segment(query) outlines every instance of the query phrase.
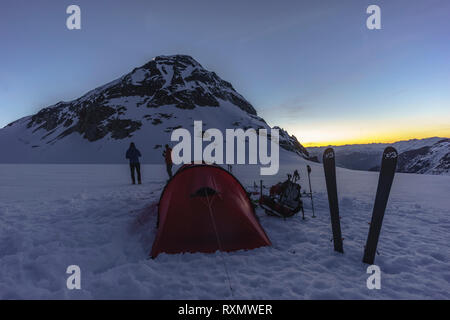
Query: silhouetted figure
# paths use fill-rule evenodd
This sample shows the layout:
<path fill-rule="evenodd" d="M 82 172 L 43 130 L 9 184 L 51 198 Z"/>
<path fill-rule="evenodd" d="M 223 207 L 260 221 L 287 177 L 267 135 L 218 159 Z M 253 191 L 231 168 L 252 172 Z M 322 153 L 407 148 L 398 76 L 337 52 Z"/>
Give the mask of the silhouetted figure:
<path fill-rule="evenodd" d="M 130 143 L 130 146 L 126 153 L 126 158 L 129 159 L 132 183 L 135 184 L 135 170 L 137 173 L 138 183 L 141 184 L 141 177 L 140 166 L 139 157 L 141 157 L 141 155 L 140 151 L 136 148 L 134 142 Z"/>
<path fill-rule="evenodd" d="M 172 149 L 170 148 L 168 144 L 165 145 L 165 149 L 163 152 L 163 156 L 165 159 L 166 167 L 169 178 L 172 178 L 172 167 L 173 165 L 171 153 L 172 153 Z"/>
<path fill-rule="evenodd" d="M 293 176 L 293 182 L 295 182 L 299 180 L 300 178 L 300 176 L 298 170 L 295 170 Z"/>

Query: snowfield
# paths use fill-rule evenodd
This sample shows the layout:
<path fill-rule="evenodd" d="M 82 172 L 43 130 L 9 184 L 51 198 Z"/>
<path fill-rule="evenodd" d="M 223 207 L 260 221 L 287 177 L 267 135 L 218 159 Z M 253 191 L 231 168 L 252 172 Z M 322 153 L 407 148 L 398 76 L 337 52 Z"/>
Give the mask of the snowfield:
<path fill-rule="evenodd" d="M 278 177 L 261 177 L 268 187 L 296 168 L 300 169 L 302 188 L 307 188 L 306 164 L 311 164 L 316 216 L 313 220 L 309 199 L 304 199 L 307 219 L 303 221 L 300 215 L 285 220 L 267 216 L 259 207 L 256 214 L 274 246 L 229 253 L 160 255 L 154 260 L 148 258 L 156 231 L 156 204 L 167 178 L 164 166 L 143 165 L 143 185 L 130 185 L 128 165 L 92 165 L 0 164 L 0 299 L 301 299 L 450 299 L 450 176 L 396 174 L 382 229 L 375 263 L 381 268 L 381 290 L 370 290 L 366 288 L 367 266 L 361 262 L 377 185 L 378 173 L 337 169 L 337 179 L 345 254 L 333 252 L 331 229 L 323 170 L 320 164 L 306 162 L 297 158 L 282 164 Z M 233 166 L 233 172 L 251 192 L 254 182 L 259 183 L 259 166 Z M 74 264 L 81 267 L 81 290 L 68 290 L 66 268 Z"/>

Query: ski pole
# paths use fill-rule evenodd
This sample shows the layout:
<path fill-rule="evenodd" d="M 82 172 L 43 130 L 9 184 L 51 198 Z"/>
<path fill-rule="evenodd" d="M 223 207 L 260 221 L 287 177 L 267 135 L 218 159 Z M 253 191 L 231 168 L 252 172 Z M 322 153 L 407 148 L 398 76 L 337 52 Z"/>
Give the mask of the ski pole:
<path fill-rule="evenodd" d="M 308 164 L 307 166 L 308 177 L 309 183 L 310 195 L 312 208 L 313 214 L 312 218 L 313 216 L 313 218 L 317 217 L 315 215 L 313 201 L 312 191 L 311 184 L 310 176 L 311 170 L 311 168 Z"/>
<path fill-rule="evenodd" d="M 263 194 L 263 182 L 264 181 L 260 180 L 260 202 Z"/>

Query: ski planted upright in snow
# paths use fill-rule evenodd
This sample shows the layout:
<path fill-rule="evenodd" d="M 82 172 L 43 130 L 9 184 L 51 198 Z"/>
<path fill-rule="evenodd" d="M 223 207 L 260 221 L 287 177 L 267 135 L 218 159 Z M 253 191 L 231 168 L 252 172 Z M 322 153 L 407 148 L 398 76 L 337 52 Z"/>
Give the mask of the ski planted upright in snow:
<path fill-rule="evenodd" d="M 394 147 L 388 147 L 384 150 L 383 154 L 376 196 L 367 240 L 364 253 L 363 262 L 369 264 L 373 264 L 375 257 L 377 245 L 382 225 L 384 215 L 387 204 L 397 165 L 398 153 Z"/>
<path fill-rule="evenodd" d="M 324 170 L 327 189 L 331 220 L 333 236 L 334 250 L 343 253 L 343 246 L 340 223 L 339 211 L 337 191 L 336 177 L 335 160 L 335 154 L 333 148 L 328 148 L 324 151 L 323 158 L 323 164 Z"/>
<path fill-rule="evenodd" d="M 313 200 L 312 192 L 311 181 L 310 175 L 312 170 L 311 169 L 311 168 L 308 164 L 307 166 L 307 170 L 309 183 L 309 187 L 311 203 L 313 215 L 312 217 L 314 218 L 317 216 L 315 216 Z"/>

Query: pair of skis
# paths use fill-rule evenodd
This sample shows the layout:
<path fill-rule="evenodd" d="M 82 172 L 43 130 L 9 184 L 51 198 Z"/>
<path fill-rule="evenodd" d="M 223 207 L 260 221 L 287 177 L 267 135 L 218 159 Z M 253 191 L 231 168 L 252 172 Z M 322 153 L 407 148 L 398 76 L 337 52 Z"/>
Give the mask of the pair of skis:
<path fill-rule="evenodd" d="M 377 190 L 376 195 L 369 232 L 365 248 L 363 260 L 364 263 L 373 264 L 375 257 L 377 245 L 381 229 L 383 219 L 396 169 L 398 154 L 396 150 L 392 147 L 388 147 L 384 150 L 382 159 Z M 339 211 L 336 180 L 335 155 L 333 148 L 327 148 L 323 155 L 323 164 L 327 189 L 329 204 L 333 236 L 334 250 L 343 253 L 343 241 L 341 232 Z"/>

